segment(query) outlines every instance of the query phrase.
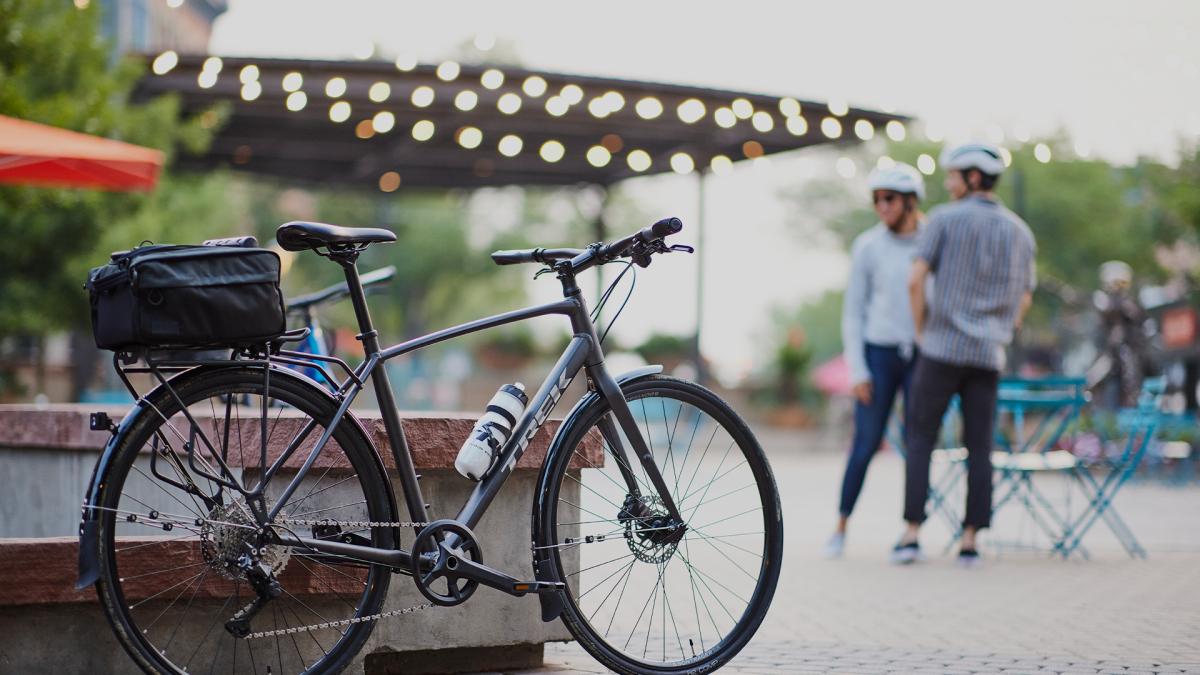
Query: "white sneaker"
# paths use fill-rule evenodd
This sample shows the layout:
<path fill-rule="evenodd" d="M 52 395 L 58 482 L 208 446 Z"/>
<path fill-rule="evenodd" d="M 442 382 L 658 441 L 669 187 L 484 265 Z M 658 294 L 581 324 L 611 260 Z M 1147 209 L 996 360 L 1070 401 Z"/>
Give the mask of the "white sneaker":
<path fill-rule="evenodd" d="M 898 543 L 894 548 L 890 556 L 890 562 L 893 564 L 909 564 L 915 562 L 922 562 L 927 559 L 924 553 L 921 551 L 917 542 L 909 543 Z"/>
<path fill-rule="evenodd" d="M 842 557 L 844 546 L 845 534 L 841 532 L 837 532 L 831 538 L 825 546 L 823 550 L 822 557 L 827 559 L 838 558 Z"/>

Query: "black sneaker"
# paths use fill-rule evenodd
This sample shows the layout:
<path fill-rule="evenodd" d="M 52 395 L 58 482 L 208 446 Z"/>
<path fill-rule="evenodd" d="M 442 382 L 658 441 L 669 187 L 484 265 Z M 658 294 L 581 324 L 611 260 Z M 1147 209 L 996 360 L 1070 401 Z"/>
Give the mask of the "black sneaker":
<path fill-rule="evenodd" d="M 981 558 L 978 552 L 973 549 L 962 549 L 959 554 L 957 563 L 959 567 L 970 568 L 978 567 L 981 563 Z"/>
<path fill-rule="evenodd" d="M 917 542 L 903 543 L 897 543 L 890 556 L 890 562 L 893 564 L 908 564 L 927 560 L 925 554 L 921 551 Z"/>

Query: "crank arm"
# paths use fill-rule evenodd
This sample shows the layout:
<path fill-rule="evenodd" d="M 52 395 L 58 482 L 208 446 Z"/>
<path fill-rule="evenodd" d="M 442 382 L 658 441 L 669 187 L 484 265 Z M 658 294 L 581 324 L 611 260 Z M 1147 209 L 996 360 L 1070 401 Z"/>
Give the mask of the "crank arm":
<path fill-rule="evenodd" d="M 517 597 L 523 596 L 529 593 L 538 594 L 551 594 L 563 591 L 566 587 L 565 583 L 546 581 L 522 581 L 486 566 L 473 562 L 442 542 L 442 561 L 439 565 L 446 575 L 473 581 Z"/>

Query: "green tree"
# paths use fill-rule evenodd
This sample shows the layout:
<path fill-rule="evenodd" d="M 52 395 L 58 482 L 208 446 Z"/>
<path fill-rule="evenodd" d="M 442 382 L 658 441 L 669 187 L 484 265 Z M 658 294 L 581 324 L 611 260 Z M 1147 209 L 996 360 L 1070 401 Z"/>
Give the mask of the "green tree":
<path fill-rule="evenodd" d="M 179 146 L 198 152 L 206 146 L 210 135 L 197 118 L 181 123 L 178 102 L 174 97 L 162 97 L 143 105 L 130 104 L 129 95 L 145 65 L 130 59 L 108 68 L 109 46 L 98 38 L 99 2 L 82 11 L 61 0 L 0 0 L 0 114 L 159 149 L 171 157 Z M 6 243 L 0 254 L 0 335 L 39 334 L 84 323 L 88 315 L 80 270 L 96 260 L 97 239 L 107 223 L 131 218 L 149 202 L 168 203 L 154 196 L 0 186 L 0 233 Z"/>

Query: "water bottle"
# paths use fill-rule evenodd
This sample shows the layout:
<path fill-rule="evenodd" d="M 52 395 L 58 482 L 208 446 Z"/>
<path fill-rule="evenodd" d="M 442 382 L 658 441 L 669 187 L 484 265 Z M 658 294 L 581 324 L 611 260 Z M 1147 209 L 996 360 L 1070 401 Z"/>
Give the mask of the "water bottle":
<path fill-rule="evenodd" d="M 514 385 L 507 384 L 501 387 L 488 404 L 485 414 L 477 422 L 459 452 L 454 466 L 460 474 L 473 481 L 480 481 L 490 468 L 507 440 L 511 436 L 513 427 L 528 403 L 528 398 L 524 390 L 524 385 L 518 382 Z"/>

